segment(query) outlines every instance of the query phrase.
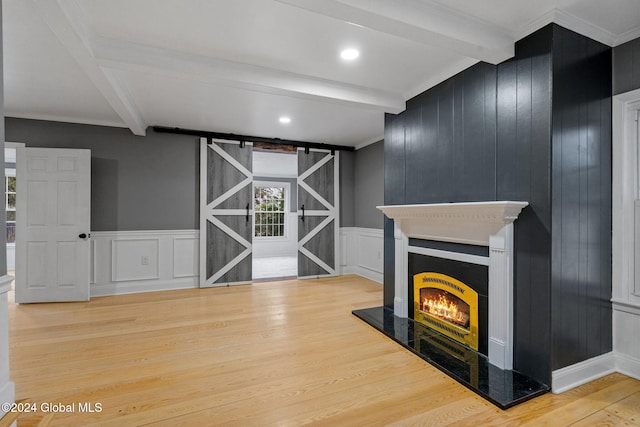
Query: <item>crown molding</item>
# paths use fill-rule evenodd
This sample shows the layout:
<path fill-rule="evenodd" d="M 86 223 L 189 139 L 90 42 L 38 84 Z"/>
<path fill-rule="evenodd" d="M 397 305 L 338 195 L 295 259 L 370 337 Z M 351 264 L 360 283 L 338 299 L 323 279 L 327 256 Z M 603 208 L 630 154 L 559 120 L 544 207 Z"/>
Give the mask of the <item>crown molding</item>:
<path fill-rule="evenodd" d="M 521 30 L 515 40 L 519 40 L 545 26 L 551 23 L 554 23 L 604 44 L 611 46 L 615 46 L 619 37 L 609 31 L 602 28 L 565 11 L 558 9 L 552 9 L 543 15 L 527 23 Z"/>

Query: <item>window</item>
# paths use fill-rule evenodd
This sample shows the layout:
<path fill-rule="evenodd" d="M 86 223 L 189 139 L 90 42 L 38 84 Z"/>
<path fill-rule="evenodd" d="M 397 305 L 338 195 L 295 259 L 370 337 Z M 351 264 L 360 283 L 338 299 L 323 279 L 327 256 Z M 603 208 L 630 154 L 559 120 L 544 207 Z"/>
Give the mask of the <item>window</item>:
<path fill-rule="evenodd" d="M 286 183 L 256 183 L 254 186 L 254 237 L 285 237 L 286 226 L 286 215 L 287 205 L 286 196 L 288 192 Z"/>
<path fill-rule="evenodd" d="M 6 221 L 6 243 L 15 243 L 15 232 L 16 210 L 16 184 L 15 169 L 5 169 L 5 199 Z"/>

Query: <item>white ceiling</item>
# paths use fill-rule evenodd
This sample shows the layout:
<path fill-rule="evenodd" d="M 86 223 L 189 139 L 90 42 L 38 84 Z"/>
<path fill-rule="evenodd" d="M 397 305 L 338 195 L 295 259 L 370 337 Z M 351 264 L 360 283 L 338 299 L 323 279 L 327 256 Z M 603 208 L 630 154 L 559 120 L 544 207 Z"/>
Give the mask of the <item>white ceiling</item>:
<path fill-rule="evenodd" d="M 141 136 L 148 126 L 162 126 L 316 142 L 359 147 L 383 138 L 384 112 L 398 113 L 405 108 L 405 101 L 480 60 L 496 64 L 512 56 L 515 41 L 552 21 L 614 47 L 640 36 L 640 4 L 639 0 L 306 0 L 3 0 L 3 27 L 5 116 L 20 117 L 124 127 Z M 348 64 L 338 56 L 344 47 L 357 47 L 361 53 L 358 59 Z M 282 114 L 291 117 L 291 123 L 284 125 L 277 120 Z"/>

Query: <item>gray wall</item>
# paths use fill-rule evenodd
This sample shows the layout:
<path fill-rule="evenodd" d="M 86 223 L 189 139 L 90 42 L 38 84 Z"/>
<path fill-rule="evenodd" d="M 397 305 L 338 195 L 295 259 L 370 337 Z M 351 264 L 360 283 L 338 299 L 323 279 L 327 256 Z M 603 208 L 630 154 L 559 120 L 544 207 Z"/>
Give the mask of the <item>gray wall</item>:
<path fill-rule="evenodd" d="M 150 127 L 145 137 L 134 136 L 128 129 L 6 117 L 3 123 L 6 127 L 6 141 L 21 142 L 32 147 L 69 148 L 92 149 L 92 194 L 91 225 L 92 231 L 148 230 L 199 229 L 199 138 L 190 136 L 155 133 Z M 354 188 L 356 152 L 340 151 L 340 220 L 343 227 L 355 227 Z M 375 169 L 381 176 L 382 170 L 379 155 L 380 147 L 361 150 L 365 154 L 359 164 L 376 164 Z M 364 178 L 358 185 L 367 200 L 372 200 L 373 190 L 368 189 L 369 178 Z M 361 213 L 363 224 L 373 224 L 370 213 Z M 368 211 L 376 201 L 366 202 Z M 379 177 L 370 179 L 378 186 Z M 298 207 L 295 199 L 291 209 Z M 296 188 L 294 179 L 291 188 Z M 6 250 L 2 245 L 0 251 Z M 358 225 L 370 227 L 374 225 Z"/>
<path fill-rule="evenodd" d="M 354 227 L 355 225 L 354 187 L 355 165 L 355 160 L 356 152 L 341 151 L 339 160 L 340 170 L 340 192 L 339 196 L 340 200 L 339 212 L 340 216 L 340 227 Z"/>
<path fill-rule="evenodd" d="M 384 215 L 376 207 L 384 204 L 384 144 L 382 140 L 367 146 L 355 152 L 354 171 L 354 182 L 353 186 L 354 196 L 354 226 L 366 228 L 382 229 L 384 222 Z"/>
<path fill-rule="evenodd" d="M 615 95 L 640 88 L 640 38 L 633 40 L 613 48 L 613 94 Z"/>
<path fill-rule="evenodd" d="M 21 142 L 31 147 L 83 148 L 92 150 L 91 173 L 92 185 L 91 230 L 97 231 L 199 229 L 199 139 L 191 136 L 160 134 L 149 128 L 145 137 L 135 136 L 127 129 L 56 122 L 9 118 L 5 118 L 6 141 Z"/>

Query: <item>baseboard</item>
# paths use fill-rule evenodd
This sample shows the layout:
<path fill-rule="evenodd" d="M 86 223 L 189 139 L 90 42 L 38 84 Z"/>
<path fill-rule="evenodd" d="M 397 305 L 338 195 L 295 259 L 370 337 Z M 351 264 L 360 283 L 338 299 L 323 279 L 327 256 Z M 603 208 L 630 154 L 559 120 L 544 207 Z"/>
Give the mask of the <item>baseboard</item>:
<path fill-rule="evenodd" d="M 384 277 L 383 273 L 362 267 L 357 267 L 355 273 L 356 274 L 363 277 L 381 284 L 383 284 Z"/>
<path fill-rule="evenodd" d="M 2 275 L 4 276 L 0 276 L 0 294 L 3 294 L 8 292 L 11 288 L 11 284 L 14 279 L 15 279 L 14 276 L 8 275 Z"/>
<path fill-rule="evenodd" d="M 120 295 L 171 290 L 199 288 L 199 281 L 197 277 L 186 278 L 171 280 L 162 280 L 122 282 L 103 284 L 99 285 L 93 284 L 90 289 L 92 297 Z"/>
<path fill-rule="evenodd" d="M 640 359 L 632 357 L 626 354 L 616 353 L 615 356 L 616 370 L 621 373 L 630 377 L 640 380 Z"/>
<path fill-rule="evenodd" d="M 556 370 L 552 372 L 552 392 L 558 394 L 612 373 L 616 372 L 616 357 L 613 352 L 610 352 L 561 369 Z"/>
<path fill-rule="evenodd" d="M 341 270 L 340 274 L 343 275 L 359 275 L 357 270 L 358 270 L 356 266 L 352 265 L 344 265 L 346 266 L 341 266 Z"/>

